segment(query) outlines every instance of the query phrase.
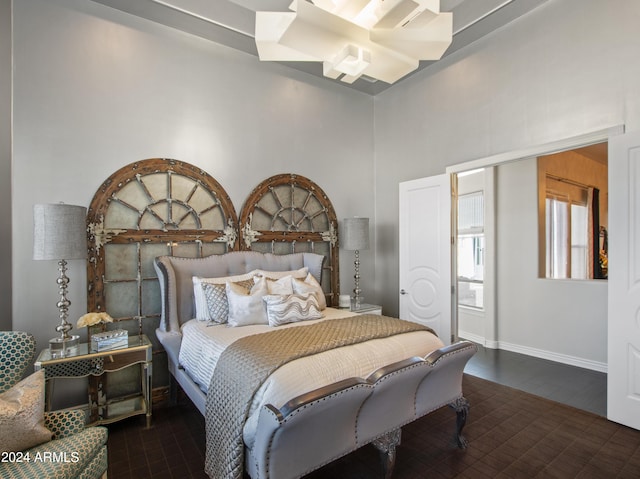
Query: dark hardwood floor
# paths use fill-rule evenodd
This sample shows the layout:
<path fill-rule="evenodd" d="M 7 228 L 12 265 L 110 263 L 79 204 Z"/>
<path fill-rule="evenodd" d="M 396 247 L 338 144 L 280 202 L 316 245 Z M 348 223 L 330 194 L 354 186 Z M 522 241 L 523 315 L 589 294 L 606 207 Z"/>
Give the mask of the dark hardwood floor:
<path fill-rule="evenodd" d="M 479 346 L 479 350 L 469 362 L 465 369 L 466 373 L 543 397 L 606 417 L 607 379 L 606 373 L 598 372 L 503 350 L 490 349 Z"/>

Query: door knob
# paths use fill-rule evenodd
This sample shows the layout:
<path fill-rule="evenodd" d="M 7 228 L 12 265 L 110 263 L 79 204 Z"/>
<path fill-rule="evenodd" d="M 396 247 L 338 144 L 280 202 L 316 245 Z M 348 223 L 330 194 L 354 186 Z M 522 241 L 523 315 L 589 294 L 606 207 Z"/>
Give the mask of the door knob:
<path fill-rule="evenodd" d="M 402 289 L 401 288 L 400 293 L 401 295 L 405 295 L 409 293 L 406 290 Z"/>

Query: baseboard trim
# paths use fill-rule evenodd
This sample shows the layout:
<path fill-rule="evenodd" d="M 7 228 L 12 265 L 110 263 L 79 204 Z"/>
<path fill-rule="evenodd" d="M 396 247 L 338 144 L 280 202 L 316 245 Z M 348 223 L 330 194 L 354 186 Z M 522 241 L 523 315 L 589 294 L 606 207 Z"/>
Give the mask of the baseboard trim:
<path fill-rule="evenodd" d="M 485 347 L 493 349 L 500 349 L 552 361 L 604 373 L 608 373 L 608 364 L 577 357 L 529 347 L 502 341 L 486 341 L 484 337 L 471 333 L 459 331 L 459 337 L 481 344 Z"/>
<path fill-rule="evenodd" d="M 483 345 L 485 347 L 491 348 L 491 346 L 487 345 L 484 337 L 479 335 L 463 331 L 459 331 L 458 337 L 469 340 L 476 343 Z"/>
<path fill-rule="evenodd" d="M 536 357 L 569 365 L 600 372 L 607 373 L 608 368 L 606 363 L 603 363 L 586 359 L 558 353 L 505 342 L 501 341 L 499 343 L 499 348 L 509 351 Z"/>

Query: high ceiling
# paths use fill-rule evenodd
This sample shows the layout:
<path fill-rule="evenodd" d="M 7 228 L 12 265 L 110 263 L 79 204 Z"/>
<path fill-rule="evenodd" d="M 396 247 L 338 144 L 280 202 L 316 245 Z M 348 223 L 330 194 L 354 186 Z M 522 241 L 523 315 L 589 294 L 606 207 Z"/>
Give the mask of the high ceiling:
<path fill-rule="evenodd" d="M 257 51 L 254 41 L 255 11 L 287 11 L 291 0 L 92 0 L 97 2 L 161 24 L 166 25 L 257 56 Z M 444 55 L 447 56 L 538 7 L 548 0 L 441 0 L 441 12 L 453 12 L 453 42 Z M 388 88 L 401 84 L 402 79 L 392 85 L 364 77 L 357 80 L 351 85 L 324 77 L 322 71 L 322 64 L 317 62 L 281 62 L 287 66 L 319 76 L 330 82 L 336 82 L 343 86 L 374 95 Z M 422 61 L 417 71 L 429 67 L 434 61 Z"/>

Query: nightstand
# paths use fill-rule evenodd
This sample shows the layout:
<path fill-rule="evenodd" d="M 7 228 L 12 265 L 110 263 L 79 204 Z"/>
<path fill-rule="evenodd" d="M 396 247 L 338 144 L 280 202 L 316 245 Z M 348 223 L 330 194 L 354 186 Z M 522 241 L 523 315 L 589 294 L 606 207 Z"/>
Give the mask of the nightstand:
<path fill-rule="evenodd" d="M 382 306 L 378 305 L 362 303 L 356 308 L 355 306 L 351 306 L 351 311 L 358 314 L 365 314 L 382 315 Z"/>
<path fill-rule="evenodd" d="M 76 353 L 70 356 L 53 358 L 49 349 L 42 350 L 34 365 L 34 370 L 44 369 L 46 385 L 45 392 L 45 410 L 50 410 L 55 380 L 61 378 L 90 378 L 90 384 L 96 384 L 89 388 L 89 404 L 84 406 L 88 424 L 93 425 L 110 423 L 131 416 L 145 414 L 147 426 L 150 426 L 152 409 L 151 400 L 152 378 L 152 344 L 145 335 L 129 336 L 127 347 L 97 352 L 90 351 L 90 344 L 84 343 L 80 344 Z M 117 371 L 139 365 L 142 380 L 139 394 L 123 397 L 110 398 L 104 393 L 100 379 L 106 373 Z M 92 382 L 91 378 L 99 379 Z"/>

